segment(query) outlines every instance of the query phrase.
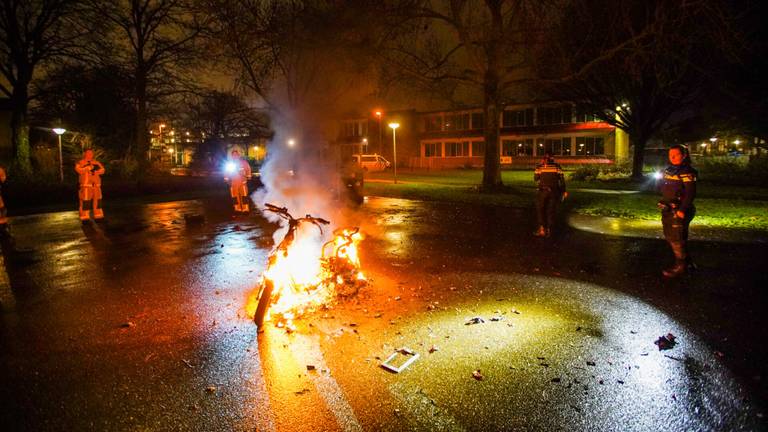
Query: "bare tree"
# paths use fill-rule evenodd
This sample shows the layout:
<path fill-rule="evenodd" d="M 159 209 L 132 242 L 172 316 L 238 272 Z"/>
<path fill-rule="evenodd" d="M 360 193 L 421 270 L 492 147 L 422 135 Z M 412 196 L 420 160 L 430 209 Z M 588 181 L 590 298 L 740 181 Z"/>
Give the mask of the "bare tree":
<path fill-rule="evenodd" d="M 192 84 L 189 76 L 202 56 L 195 45 L 205 25 L 193 2 L 185 0 L 116 0 L 109 2 L 91 0 L 91 6 L 111 27 L 101 40 L 105 42 L 103 49 L 108 62 L 115 62 L 123 68 L 133 80 L 133 97 L 135 105 L 135 141 L 127 152 L 133 154 L 140 163 L 147 163 L 147 152 L 149 147 L 148 120 L 153 104 L 164 97 L 175 94 Z"/>
<path fill-rule="evenodd" d="M 226 140 L 235 134 L 245 134 L 249 135 L 265 134 L 268 129 L 267 119 L 265 115 L 248 106 L 242 98 L 234 94 L 218 91 L 210 91 L 198 98 L 197 102 L 190 104 L 186 121 L 191 128 L 196 128 L 209 137 L 221 138 Z"/>
<path fill-rule="evenodd" d="M 30 85 L 42 67 L 58 57 L 69 56 L 78 45 L 79 38 L 83 35 L 84 29 L 78 22 L 79 2 L 75 0 L 3 0 L 0 6 L 0 74 L 0 92 L 10 99 L 12 107 L 11 129 L 13 157 L 14 161 L 23 172 L 29 172 L 31 168 L 30 163 L 28 112 L 29 105 L 34 95 L 30 94 Z"/>
<path fill-rule="evenodd" d="M 293 134 L 319 132 L 308 128 L 319 127 L 323 119 L 331 118 L 340 105 L 349 104 L 356 94 L 370 93 L 370 86 L 363 77 L 368 65 L 359 54 L 362 46 L 369 46 L 370 28 L 366 17 L 375 14 L 375 1 L 351 1 L 329 2 L 325 1 L 239 0 L 206 0 L 206 5 L 216 22 L 212 39 L 219 49 L 220 59 L 235 72 L 240 85 L 258 98 L 259 107 L 267 110 L 277 125 Z"/>
<path fill-rule="evenodd" d="M 500 116 L 506 104 L 514 99 L 521 82 L 530 78 L 529 73 L 541 33 L 545 28 L 550 2 L 518 0 L 428 0 L 407 2 L 407 6 L 400 9 L 404 14 L 401 24 L 408 26 L 403 32 L 405 36 L 388 45 L 390 57 L 398 70 L 405 74 L 404 78 L 421 84 L 433 92 L 460 104 L 482 103 L 484 113 L 484 127 L 485 151 L 482 190 L 493 191 L 503 186 L 500 170 L 499 136 Z"/>
<path fill-rule="evenodd" d="M 683 0 L 677 1 L 643 0 L 606 1 L 600 0 L 579 0 L 571 2 L 558 27 L 560 31 L 550 34 L 557 42 L 550 45 L 546 63 L 540 65 L 539 72 L 546 77 L 555 79 L 556 84 L 548 89 L 549 94 L 557 98 L 574 102 L 603 120 L 627 132 L 633 147 L 632 178 L 641 179 L 646 142 L 659 132 L 674 114 L 686 109 L 707 89 L 705 85 L 726 61 L 726 56 L 736 54 L 734 42 L 737 34 L 732 27 L 733 22 L 720 0 Z"/>

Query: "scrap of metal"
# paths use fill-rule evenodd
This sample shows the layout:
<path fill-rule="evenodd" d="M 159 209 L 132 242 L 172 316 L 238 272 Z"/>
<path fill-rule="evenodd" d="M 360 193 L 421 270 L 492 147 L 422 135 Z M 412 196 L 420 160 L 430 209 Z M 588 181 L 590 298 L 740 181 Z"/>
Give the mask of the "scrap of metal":
<path fill-rule="evenodd" d="M 381 367 L 385 369 L 394 373 L 400 373 L 419 358 L 419 354 L 409 349 L 404 347 L 405 348 L 398 349 L 383 362 L 381 363 Z M 403 364 L 398 367 L 390 363 L 396 359 L 399 355 L 407 356 L 409 357 Z"/>

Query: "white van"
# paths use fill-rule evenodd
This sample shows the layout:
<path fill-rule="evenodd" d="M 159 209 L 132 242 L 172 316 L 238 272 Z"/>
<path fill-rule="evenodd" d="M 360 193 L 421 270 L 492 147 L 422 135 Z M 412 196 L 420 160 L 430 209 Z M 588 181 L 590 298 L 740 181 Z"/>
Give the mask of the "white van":
<path fill-rule="evenodd" d="M 355 160 L 363 169 L 363 170 L 371 172 L 382 171 L 389 167 L 390 163 L 383 157 L 379 155 L 375 154 L 355 154 L 353 156 Z"/>

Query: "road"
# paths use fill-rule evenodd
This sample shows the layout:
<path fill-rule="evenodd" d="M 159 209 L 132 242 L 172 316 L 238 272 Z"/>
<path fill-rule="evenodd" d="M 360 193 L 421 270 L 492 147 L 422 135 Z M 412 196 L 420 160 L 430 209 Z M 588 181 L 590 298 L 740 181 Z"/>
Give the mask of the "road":
<path fill-rule="evenodd" d="M 243 309 L 266 263 L 275 227 L 257 216 L 231 217 L 226 199 L 109 207 L 107 223 L 82 226 L 74 212 L 51 213 L 14 218 L 13 239 L 4 241 L 0 277 L 0 426 L 12 431 L 107 431 L 532 430 L 648 431 L 655 430 L 764 430 L 768 349 L 760 341 L 766 325 L 766 248 L 759 243 L 700 241 L 691 245 L 701 270 L 681 281 L 663 281 L 658 271 L 672 259 L 662 240 L 615 236 L 569 228 L 549 242 L 533 238 L 531 215 L 522 210 L 371 198 L 350 219 L 363 227 L 362 264 L 372 283 L 357 296 L 300 319 L 293 334 L 271 326 L 259 334 Z M 419 353 L 421 357 L 398 375 L 380 368 L 380 361 L 402 346 Z M 670 332 L 678 339 L 673 349 L 660 351 L 653 342 Z M 486 322 L 466 324 L 476 316 Z"/>

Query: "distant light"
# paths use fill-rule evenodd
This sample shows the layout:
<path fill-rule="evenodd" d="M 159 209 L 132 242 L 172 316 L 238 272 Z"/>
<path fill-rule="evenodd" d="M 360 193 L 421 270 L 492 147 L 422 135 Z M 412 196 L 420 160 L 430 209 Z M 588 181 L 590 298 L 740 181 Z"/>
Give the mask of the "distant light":
<path fill-rule="evenodd" d="M 294 139 L 290 139 L 287 141 L 287 145 L 290 147 L 294 147 L 296 143 Z"/>
<path fill-rule="evenodd" d="M 66 129 L 62 128 L 53 128 L 52 131 L 58 135 L 61 135 L 65 133 L 66 131 Z"/>
<path fill-rule="evenodd" d="M 388 126 L 394 130 L 401 126 L 400 125 L 399 123 L 393 122 L 394 123 L 389 123 Z"/>
<path fill-rule="evenodd" d="M 653 177 L 654 179 L 658 180 L 662 178 L 663 176 L 663 174 L 662 173 L 657 171 L 658 172 L 654 172 Z"/>
<path fill-rule="evenodd" d="M 169 148 L 168 151 L 168 153 L 172 154 L 174 153 L 174 149 L 173 148 Z"/>
<path fill-rule="evenodd" d="M 616 106 L 615 109 L 615 111 L 621 111 L 622 108 L 620 106 Z"/>
<path fill-rule="evenodd" d="M 236 168 L 236 166 L 234 162 L 227 162 L 225 165 L 225 171 L 228 173 L 234 173 Z"/>
<path fill-rule="evenodd" d="M 708 140 L 713 143 L 717 141 L 717 138 L 715 137 L 713 137 Z"/>
<path fill-rule="evenodd" d="M 734 144 L 739 145 L 741 143 L 740 140 L 736 139 L 734 142 Z"/>
<path fill-rule="evenodd" d="M 362 141 L 362 142 L 367 143 L 368 141 L 368 139 L 367 138 L 363 138 Z"/>
<path fill-rule="evenodd" d="M 375 116 L 380 118 L 382 116 L 382 112 L 378 110 L 374 113 Z"/>

